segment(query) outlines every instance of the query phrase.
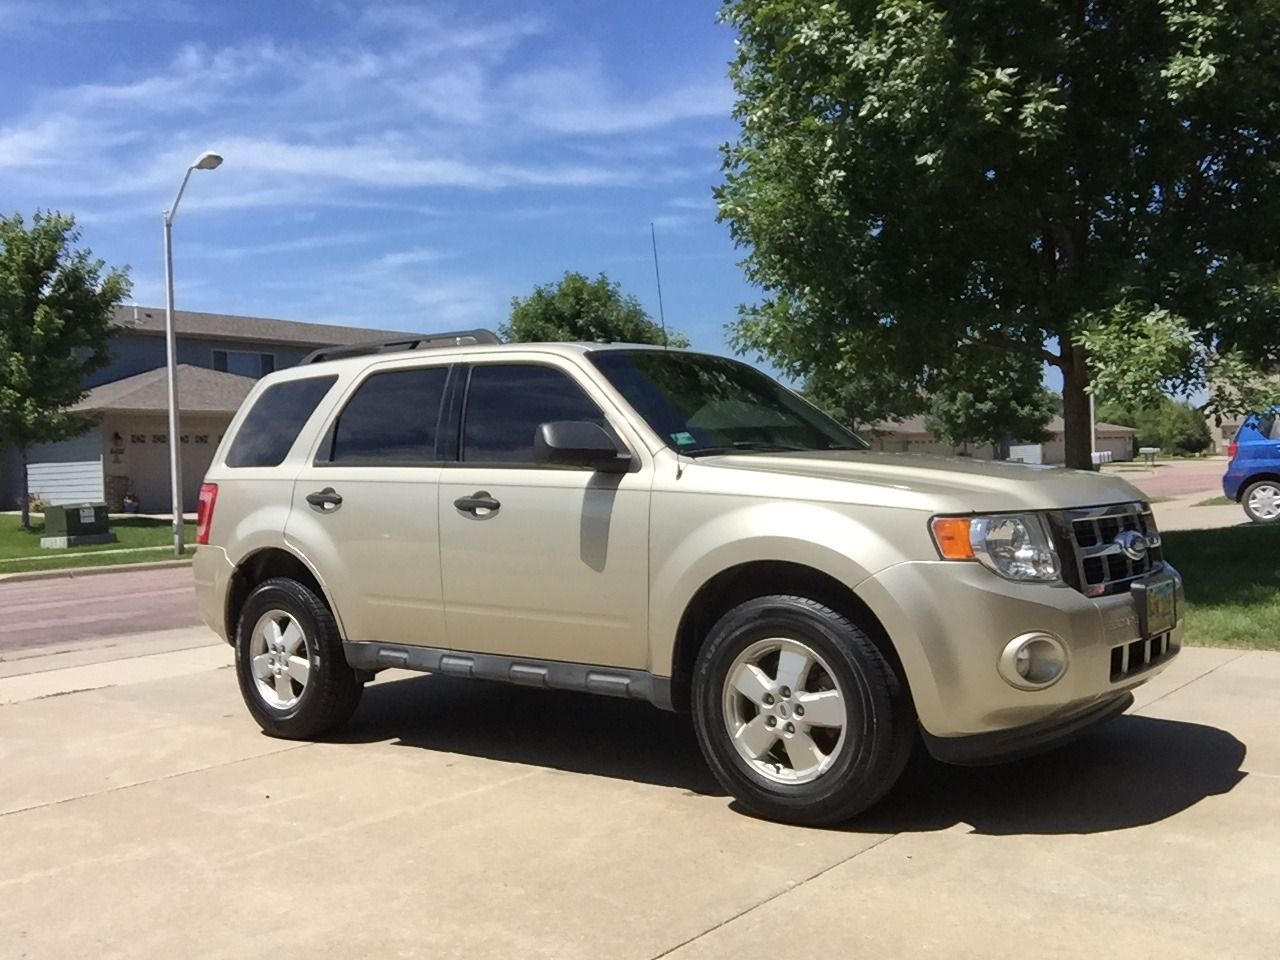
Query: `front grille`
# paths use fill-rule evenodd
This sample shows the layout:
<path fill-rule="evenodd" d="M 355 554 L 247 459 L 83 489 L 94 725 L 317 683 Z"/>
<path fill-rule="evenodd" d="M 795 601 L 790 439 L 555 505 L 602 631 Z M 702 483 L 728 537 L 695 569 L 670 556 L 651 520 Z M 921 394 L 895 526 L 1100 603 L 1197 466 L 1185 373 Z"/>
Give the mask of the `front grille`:
<path fill-rule="evenodd" d="M 1110 657 L 1110 682 L 1115 683 L 1142 672 L 1160 663 L 1177 651 L 1177 645 L 1173 642 L 1172 633 L 1164 633 L 1147 640 L 1137 640 L 1112 647 Z"/>
<path fill-rule="evenodd" d="M 1146 504 L 1135 502 L 1064 511 L 1053 525 L 1060 538 L 1066 542 L 1060 545 L 1066 578 L 1079 590 L 1089 596 L 1103 596 L 1127 591 L 1131 583 L 1146 576 L 1163 565 L 1162 544 L 1151 510 Z M 1145 540 L 1147 548 L 1141 558 L 1135 559 L 1121 546 L 1122 535 L 1129 532 L 1140 534 Z"/>

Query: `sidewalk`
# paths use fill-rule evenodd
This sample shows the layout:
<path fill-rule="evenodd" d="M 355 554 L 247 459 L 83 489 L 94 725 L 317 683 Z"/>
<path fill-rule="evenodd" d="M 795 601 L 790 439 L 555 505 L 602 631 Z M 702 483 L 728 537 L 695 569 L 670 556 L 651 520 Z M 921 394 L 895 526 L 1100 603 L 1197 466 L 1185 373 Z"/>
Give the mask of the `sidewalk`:
<path fill-rule="evenodd" d="M 1162 532 L 1181 530 L 1213 529 L 1246 525 L 1251 523 L 1240 505 L 1232 504 L 1200 507 L 1195 505 L 1205 500 L 1220 495 L 1220 491 L 1202 491 L 1151 504 L 1158 528 Z"/>

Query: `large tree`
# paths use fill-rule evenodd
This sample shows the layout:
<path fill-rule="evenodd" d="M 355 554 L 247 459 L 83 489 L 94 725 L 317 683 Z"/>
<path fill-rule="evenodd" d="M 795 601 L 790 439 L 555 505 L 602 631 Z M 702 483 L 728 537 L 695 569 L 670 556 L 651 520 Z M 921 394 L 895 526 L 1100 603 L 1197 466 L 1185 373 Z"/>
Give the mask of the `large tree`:
<path fill-rule="evenodd" d="M 733 332 L 736 347 L 766 356 L 792 375 L 839 381 L 838 365 L 931 393 L 972 357 L 1005 358 L 1016 369 L 1048 363 L 1062 373 L 1067 465 L 1089 467 L 1088 392 L 1094 380 L 1127 397 L 1212 386 L 1215 404 L 1248 369 L 1275 362 L 1280 344 L 1280 68 L 1280 3 L 1262 0 L 727 0 L 722 17 L 740 33 L 732 69 L 741 134 L 725 151 L 718 211 L 745 252 L 747 277 L 765 291 L 761 303 L 742 308 Z"/>
<path fill-rule="evenodd" d="M 601 341 L 653 344 L 683 347 L 688 345 L 688 339 L 678 332 L 666 331 L 649 316 L 635 296 L 623 293 L 619 284 L 609 280 L 603 273 L 593 280 L 580 273 L 567 272 L 559 283 L 536 286 L 530 296 L 513 298 L 510 320 L 499 328 L 504 339 L 518 342 Z"/>
<path fill-rule="evenodd" d="M 8 444 L 18 449 L 22 464 L 21 512 L 23 529 L 29 529 L 29 492 L 27 476 L 27 451 L 32 444 L 62 440 L 83 431 L 86 422 L 72 415 L 69 408 L 83 398 L 85 377 L 108 362 L 108 344 L 113 332 L 112 309 L 129 294 L 130 284 L 125 270 L 109 270 L 86 249 L 75 249 L 80 238 L 73 216 L 36 212 L 28 229 L 22 216 L 0 217 L 0 448 Z"/>

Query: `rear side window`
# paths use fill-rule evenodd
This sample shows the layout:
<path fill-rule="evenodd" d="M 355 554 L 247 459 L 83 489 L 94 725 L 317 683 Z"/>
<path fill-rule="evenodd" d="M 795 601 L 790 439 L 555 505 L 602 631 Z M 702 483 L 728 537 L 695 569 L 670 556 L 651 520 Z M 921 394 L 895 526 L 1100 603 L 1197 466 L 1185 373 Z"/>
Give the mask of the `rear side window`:
<path fill-rule="evenodd" d="M 541 423 L 555 421 L 591 421 L 608 428 L 603 414 L 573 379 L 561 371 L 551 367 L 531 364 L 484 364 L 473 367 L 468 390 L 463 433 L 463 461 L 532 465 L 534 436 Z"/>
<path fill-rule="evenodd" d="M 283 462 L 303 426 L 336 381 L 336 375 L 287 381 L 267 388 L 258 398 L 243 421 L 227 455 L 226 462 L 227 467 L 273 467 Z"/>
<path fill-rule="evenodd" d="M 331 444 L 328 459 L 333 463 L 382 465 L 410 465 L 437 460 L 435 446 L 440 407 L 446 385 L 448 368 L 443 366 L 385 372 L 371 376 L 358 388 L 337 419 L 331 431 Z"/>

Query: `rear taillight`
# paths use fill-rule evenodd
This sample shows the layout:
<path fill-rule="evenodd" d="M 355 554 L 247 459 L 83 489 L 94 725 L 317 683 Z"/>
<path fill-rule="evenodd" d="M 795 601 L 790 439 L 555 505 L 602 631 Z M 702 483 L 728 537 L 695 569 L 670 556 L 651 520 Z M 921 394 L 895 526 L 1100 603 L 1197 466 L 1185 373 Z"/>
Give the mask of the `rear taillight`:
<path fill-rule="evenodd" d="M 218 484 L 208 483 L 203 483 L 200 489 L 197 510 L 196 533 L 196 545 L 207 545 L 209 541 L 210 529 L 218 492 Z"/>
<path fill-rule="evenodd" d="M 1229 443 L 1228 452 L 1229 460 L 1234 460 L 1237 454 L 1239 444 L 1233 441 Z"/>

